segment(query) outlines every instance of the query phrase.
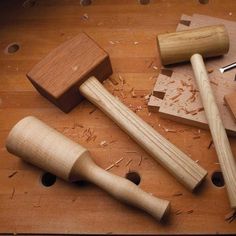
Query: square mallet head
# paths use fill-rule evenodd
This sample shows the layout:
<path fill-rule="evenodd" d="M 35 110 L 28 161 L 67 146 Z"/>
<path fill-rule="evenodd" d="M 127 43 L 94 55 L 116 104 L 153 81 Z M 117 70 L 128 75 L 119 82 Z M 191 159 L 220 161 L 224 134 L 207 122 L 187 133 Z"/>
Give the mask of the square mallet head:
<path fill-rule="evenodd" d="M 87 35 L 83 32 L 77 36 L 67 41 L 52 51 L 43 59 L 31 69 L 31 71 L 27 73 L 27 76 L 39 93 L 48 99 L 63 111 L 68 112 L 78 104 L 82 100 L 82 96 L 79 92 L 79 86 L 87 79 L 91 76 L 94 76 L 101 82 L 107 78 L 112 74 L 112 69 L 109 57 L 110 56 Z"/>

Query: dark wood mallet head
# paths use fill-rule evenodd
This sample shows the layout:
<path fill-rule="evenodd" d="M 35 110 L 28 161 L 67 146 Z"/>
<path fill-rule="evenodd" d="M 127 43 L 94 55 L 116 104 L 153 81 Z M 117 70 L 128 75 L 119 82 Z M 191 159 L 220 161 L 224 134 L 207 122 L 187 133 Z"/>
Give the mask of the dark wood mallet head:
<path fill-rule="evenodd" d="M 34 66 L 27 76 L 34 86 L 40 93 L 42 95 L 48 99 L 65 112 L 69 112 L 73 108 L 82 100 L 82 96 L 79 92 L 79 86 L 91 76 L 94 76 L 101 82 L 107 78 L 112 74 L 112 69 L 109 57 L 110 56 L 87 35 L 83 32 L 77 36 L 67 41 L 52 51 L 43 59 L 39 63 Z"/>

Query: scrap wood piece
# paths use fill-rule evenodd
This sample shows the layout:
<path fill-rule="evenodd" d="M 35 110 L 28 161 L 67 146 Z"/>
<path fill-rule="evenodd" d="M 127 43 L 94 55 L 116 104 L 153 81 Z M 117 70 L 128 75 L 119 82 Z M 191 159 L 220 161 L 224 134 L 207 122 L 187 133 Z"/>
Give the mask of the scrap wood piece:
<path fill-rule="evenodd" d="M 226 105 L 230 112 L 234 120 L 235 123 L 236 121 L 236 90 L 232 93 L 228 94 L 224 96 L 224 100 L 226 104 Z"/>

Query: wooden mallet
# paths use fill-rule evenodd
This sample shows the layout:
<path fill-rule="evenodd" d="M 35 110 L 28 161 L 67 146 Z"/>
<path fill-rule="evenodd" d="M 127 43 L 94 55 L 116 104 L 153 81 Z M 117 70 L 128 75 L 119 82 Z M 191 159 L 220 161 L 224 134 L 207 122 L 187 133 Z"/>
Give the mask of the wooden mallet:
<path fill-rule="evenodd" d="M 27 75 L 30 80 L 39 92 L 55 104 L 65 112 L 69 111 L 81 101 L 82 95 L 98 107 L 105 113 L 161 164 L 165 167 L 182 183 L 189 189 L 192 190 L 205 178 L 207 172 L 176 147 L 158 133 L 150 126 L 106 90 L 99 81 L 103 81 L 112 74 L 112 69 L 108 54 L 102 49 L 92 40 L 86 34 L 82 33 L 76 37 L 66 42 L 54 50 L 36 65 Z"/>
<path fill-rule="evenodd" d="M 29 116 L 19 121 L 11 130 L 7 138 L 6 147 L 9 152 L 38 167 L 56 175 L 67 181 L 75 181 L 82 178 L 95 184 L 110 194 L 117 199 L 121 201 L 139 208 L 145 211 L 158 220 L 160 220 L 168 213 L 170 205 L 169 201 L 157 198 L 143 191 L 136 185 L 124 178 L 112 174 L 102 169 L 94 163 L 88 151 L 78 144 L 64 136 L 35 117 Z"/>
<path fill-rule="evenodd" d="M 163 65 L 166 65 L 190 60 L 193 68 L 194 74 L 200 93 L 206 116 L 215 146 L 226 185 L 230 202 L 232 208 L 236 208 L 236 165 L 224 127 L 215 100 L 210 84 L 205 66 L 202 58 L 212 57 L 222 55 L 227 53 L 229 49 L 229 39 L 226 28 L 222 25 L 218 25 L 216 26 L 210 26 L 178 32 L 158 35 L 158 42 L 161 58 Z"/>

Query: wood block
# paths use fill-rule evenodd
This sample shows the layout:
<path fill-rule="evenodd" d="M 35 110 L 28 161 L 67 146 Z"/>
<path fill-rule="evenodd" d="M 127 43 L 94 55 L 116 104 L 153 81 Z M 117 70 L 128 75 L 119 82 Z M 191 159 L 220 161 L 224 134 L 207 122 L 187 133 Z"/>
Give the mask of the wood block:
<path fill-rule="evenodd" d="M 224 100 L 228 108 L 231 113 L 234 120 L 236 123 L 236 91 L 233 92 L 233 93 L 225 95 L 224 98 Z"/>
<path fill-rule="evenodd" d="M 177 121 L 202 128 L 208 128 L 207 122 L 199 94 L 196 86 L 194 77 L 190 63 L 185 63 L 171 66 L 167 68 L 173 71 L 172 75 L 168 76 L 161 74 L 158 77 L 152 95 L 164 100 L 156 102 L 152 97 L 148 104 L 150 111 L 158 111 L 162 117 Z M 236 125 L 231 115 L 224 102 L 224 95 L 233 92 L 236 88 L 236 84 L 234 80 L 234 74 L 230 71 L 223 74 L 219 73 L 219 68 L 225 65 L 232 63 L 234 60 L 234 56 L 236 52 L 236 44 L 234 43 L 236 36 L 235 31 L 236 23 L 211 17 L 197 15 L 193 15 L 193 17 L 183 15 L 177 28 L 177 31 L 192 28 L 223 23 L 226 27 L 228 31 L 230 39 L 230 50 L 228 54 L 224 56 L 206 60 L 206 66 L 209 71 L 209 78 L 211 81 L 212 87 L 221 115 L 223 122 L 228 134 L 236 135 Z"/>
<path fill-rule="evenodd" d="M 95 76 L 101 82 L 112 74 L 112 68 L 108 54 L 93 41 L 89 36 L 84 33 L 82 33 L 77 36 L 64 43 L 52 51 L 36 65 L 33 68 L 27 75 L 29 79 L 38 91 L 44 96 L 65 112 L 69 112 L 73 108 L 82 100 L 82 96 L 78 93 L 78 87 L 87 79 L 91 76 Z"/>

